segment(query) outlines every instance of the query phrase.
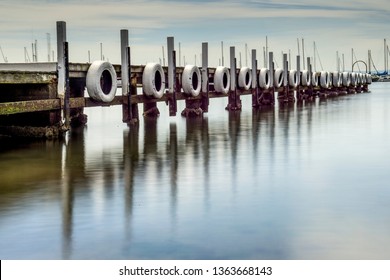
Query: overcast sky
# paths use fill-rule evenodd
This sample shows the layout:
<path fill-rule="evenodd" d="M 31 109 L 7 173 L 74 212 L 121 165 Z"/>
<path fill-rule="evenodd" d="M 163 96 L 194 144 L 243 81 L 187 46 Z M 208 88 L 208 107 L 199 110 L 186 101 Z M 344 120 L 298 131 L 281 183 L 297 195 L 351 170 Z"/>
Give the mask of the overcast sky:
<path fill-rule="evenodd" d="M 158 62 L 162 57 L 162 46 L 166 47 L 166 37 L 175 36 L 175 47 L 177 51 L 181 42 L 181 63 L 192 64 L 196 61 L 200 65 L 201 46 L 202 42 L 209 42 L 209 66 L 218 66 L 221 56 L 221 40 L 224 44 L 225 64 L 229 61 L 229 46 L 235 46 L 237 60 L 241 52 L 242 64 L 246 62 L 245 43 L 250 51 L 256 48 L 260 65 L 263 65 L 263 46 L 268 35 L 269 50 L 274 52 L 276 63 L 281 67 L 281 52 L 291 52 L 295 67 L 295 57 L 298 51 L 297 38 L 305 40 L 305 55 L 313 57 L 313 42 L 315 41 L 324 70 L 336 70 L 336 51 L 345 55 L 346 70 L 351 68 L 351 48 L 354 48 L 357 59 L 367 60 L 367 51 L 371 49 L 375 64 L 379 69 L 383 69 L 383 40 L 386 38 L 390 44 L 390 7 L 389 0 L 322 0 L 306 0 L 282 1 L 278 0 L 178 1 L 162 1 L 138 0 L 134 1 L 110 0 L 103 1 L 81 0 L 76 1 L 56 0 L 0 0 L 0 45 L 9 62 L 24 62 L 24 47 L 26 47 L 31 58 L 31 42 L 38 40 L 38 61 L 47 61 L 47 33 L 51 34 L 51 46 L 55 51 L 56 41 L 56 21 L 66 21 L 71 62 L 88 62 L 88 49 L 91 54 L 91 60 L 100 60 L 100 44 L 102 42 L 104 57 L 114 63 L 120 63 L 120 29 L 129 29 L 133 64 L 144 64 L 148 62 Z M 321 67 L 317 56 L 317 71 Z M 250 54 L 247 58 L 250 65 Z"/>

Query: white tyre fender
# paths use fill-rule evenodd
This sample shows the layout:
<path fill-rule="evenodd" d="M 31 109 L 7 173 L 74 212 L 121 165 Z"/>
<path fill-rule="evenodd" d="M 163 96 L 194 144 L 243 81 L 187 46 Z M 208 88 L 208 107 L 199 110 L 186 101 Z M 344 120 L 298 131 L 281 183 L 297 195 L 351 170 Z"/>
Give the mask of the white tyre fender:
<path fill-rule="evenodd" d="M 364 80 L 363 76 L 363 73 L 359 73 L 359 85 L 362 85 L 363 83 L 363 78 Z"/>
<path fill-rule="evenodd" d="M 338 71 L 334 71 L 333 73 L 332 71 L 332 83 L 334 87 L 339 87 L 339 79 L 340 73 Z"/>
<path fill-rule="evenodd" d="M 336 87 L 341 87 L 343 84 L 343 74 L 341 72 L 337 71 L 336 71 L 334 72 L 333 73 L 333 86 Z"/>
<path fill-rule="evenodd" d="M 283 76 L 284 70 L 280 68 L 276 68 L 278 69 L 275 69 L 274 76 L 274 85 L 277 89 L 278 88 L 282 87 L 283 83 Z"/>
<path fill-rule="evenodd" d="M 87 73 L 86 80 L 86 85 L 87 91 L 90 97 L 95 100 L 105 102 L 107 103 L 112 101 L 115 96 L 117 88 L 117 76 L 114 68 L 112 64 L 106 61 L 94 61 L 90 66 Z"/>
<path fill-rule="evenodd" d="M 144 69 L 142 78 L 143 90 L 146 96 L 157 98 L 161 98 L 163 95 L 165 91 L 165 75 L 161 65 L 156 63 L 147 63 Z"/>
<path fill-rule="evenodd" d="M 361 78 L 362 77 L 361 81 L 362 85 L 365 85 L 367 81 L 366 82 L 366 77 L 367 77 L 365 73 L 362 73 L 362 74 Z"/>
<path fill-rule="evenodd" d="M 372 82 L 372 75 L 370 74 L 368 74 L 367 81 L 368 84 L 371 84 Z"/>
<path fill-rule="evenodd" d="M 249 90 L 251 86 L 252 77 L 251 73 L 251 69 L 248 67 L 242 67 L 240 70 L 238 78 L 238 86 L 246 90 Z"/>
<path fill-rule="evenodd" d="M 214 78 L 214 87 L 216 92 L 226 94 L 229 92 L 230 84 L 230 73 L 228 68 L 223 66 L 218 66 L 215 71 Z"/>
<path fill-rule="evenodd" d="M 271 85 L 271 80 L 270 73 L 269 69 L 265 68 L 261 68 L 259 74 L 259 87 L 262 89 L 269 89 L 269 88 Z"/>
<path fill-rule="evenodd" d="M 349 72 L 343 72 L 342 75 L 342 84 L 345 88 L 346 87 L 350 86 L 351 80 L 351 76 Z"/>
<path fill-rule="evenodd" d="M 299 72 L 298 74 L 297 70 L 289 70 L 289 74 L 288 72 L 289 78 L 288 76 L 289 80 L 288 79 L 289 83 L 289 86 L 295 88 L 298 86 L 299 76 L 298 78 Z"/>
<path fill-rule="evenodd" d="M 320 72 L 313 72 L 312 75 L 312 84 L 315 88 L 316 87 L 320 84 Z"/>
<path fill-rule="evenodd" d="M 323 88 L 328 88 L 329 86 L 329 73 L 325 71 L 321 71 L 320 74 L 320 86 Z"/>
<path fill-rule="evenodd" d="M 310 86 L 311 84 L 311 76 L 308 70 L 303 70 L 301 76 L 301 85 L 304 86 Z"/>
<path fill-rule="evenodd" d="M 357 84 L 357 79 L 356 75 L 357 77 L 356 73 L 353 72 L 350 74 L 351 78 L 351 84 L 352 86 L 356 86 Z"/>
<path fill-rule="evenodd" d="M 199 95 L 201 88 L 201 76 L 200 71 L 198 67 L 194 65 L 186 65 L 183 71 L 182 78 L 182 86 L 183 90 L 185 93 L 195 97 Z"/>
<path fill-rule="evenodd" d="M 356 73 L 356 85 L 360 85 L 361 83 L 361 78 L 360 73 Z"/>
<path fill-rule="evenodd" d="M 328 88 L 331 88 L 333 86 L 332 73 L 330 72 L 326 72 L 329 74 L 327 75 L 328 79 L 327 82 Z"/>

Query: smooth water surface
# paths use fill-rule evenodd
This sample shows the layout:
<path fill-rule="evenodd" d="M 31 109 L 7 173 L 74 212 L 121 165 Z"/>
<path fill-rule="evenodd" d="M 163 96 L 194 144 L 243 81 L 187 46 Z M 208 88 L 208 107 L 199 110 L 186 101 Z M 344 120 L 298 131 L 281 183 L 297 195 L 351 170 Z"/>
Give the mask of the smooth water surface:
<path fill-rule="evenodd" d="M 203 118 L 187 120 L 179 115 L 185 104 L 179 103 L 178 117 L 169 117 L 165 104 L 159 104 L 161 115 L 157 120 L 142 118 L 138 129 L 121 123 L 121 107 L 86 109 L 89 119 L 87 127 L 70 132 L 64 141 L 40 141 L 30 142 L 4 138 L 0 140 L 0 259 L 390 259 L 390 83 L 375 83 L 370 86 L 371 92 L 337 97 L 308 104 L 257 111 L 252 111 L 250 97 L 243 98 L 243 111 L 230 113 L 224 110 L 228 98 L 212 99 L 209 112 Z"/>

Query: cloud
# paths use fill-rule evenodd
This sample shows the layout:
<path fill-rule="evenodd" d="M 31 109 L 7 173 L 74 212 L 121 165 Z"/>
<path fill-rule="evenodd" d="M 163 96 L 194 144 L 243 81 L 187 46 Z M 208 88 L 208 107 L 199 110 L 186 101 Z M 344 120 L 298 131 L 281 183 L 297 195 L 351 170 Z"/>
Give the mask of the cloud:
<path fill-rule="evenodd" d="M 292 50 L 296 49 L 296 37 L 303 37 L 310 41 L 318 41 L 320 48 L 324 50 L 324 56 L 328 58 L 330 68 L 333 64 L 335 50 L 349 51 L 350 46 L 356 46 L 358 53 L 365 53 L 371 43 L 388 35 L 389 13 L 389 6 L 385 0 L 362 1 L 336 0 L 322 1 L 297 0 L 293 2 L 248 0 L 244 1 L 150 1 L 143 0 L 131 1 L 110 0 L 104 1 L 56 1 L 32 0 L 17 1 L 3 0 L 0 6 L 0 23 L 1 45 L 9 54 L 9 60 L 19 59 L 22 48 L 37 36 L 40 41 L 45 40 L 45 34 L 49 32 L 55 37 L 55 22 L 59 20 L 67 21 L 68 37 L 72 50 L 71 59 L 83 61 L 86 57 L 87 49 L 97 48 L 91 52 L 97 52 L 99 42 L 103 42 L 108 56 L 118 63 L 119 30 L 123 28 L 130 29 L 130 41 L 137 52 L 134 62 L 143 62 L 150 59 L 158 60 L 161 55 L 161 45 L 166 43 L 166 36 L 175 36 L 177 42 L 182 42 L 184 52 L 190 57 L 198 54 L 202 40 L 210 42 L 211 58 L 214 64 L 218 63 L 219 41 L 225 41 L 227 46 L 235 44 L 242 46 L 246 43 L 252 48 L 257 48 L 261 53 L 265 35 L 269 36 L 275 52 Z"/>

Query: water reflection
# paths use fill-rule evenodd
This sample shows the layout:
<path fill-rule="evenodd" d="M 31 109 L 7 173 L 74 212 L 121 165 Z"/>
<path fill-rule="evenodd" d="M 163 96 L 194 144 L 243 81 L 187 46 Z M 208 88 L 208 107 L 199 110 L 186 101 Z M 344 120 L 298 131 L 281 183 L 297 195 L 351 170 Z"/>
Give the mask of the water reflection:
<path fill-rule="evenodd" d="M 390 157 L 386 149 L 389 136 L 388 122 L 377 121 L 390 118 L 387 108 L 388 94 L 347 96 L 320 102 L 305 103 L 265 110 L 246 110 L 228 113 L 223 110 L 215 115 L 211 112 L 202 118 L 184 119 L 166 119 L 163 109 L 161 118 L 146 118 L 137 126 L 128 127 L 113 124 L 118 120 L 115 110 L 90 112 L 90 124 L 85 129 L 72 131 L 64 141 L 25 143 L 0 141 L 0 258 L 63 259 L 288 259 L 387 258 L 390 251 L 388 234 L 390 211 L 387 201 L 390 196 L 388 188 Z"/>

